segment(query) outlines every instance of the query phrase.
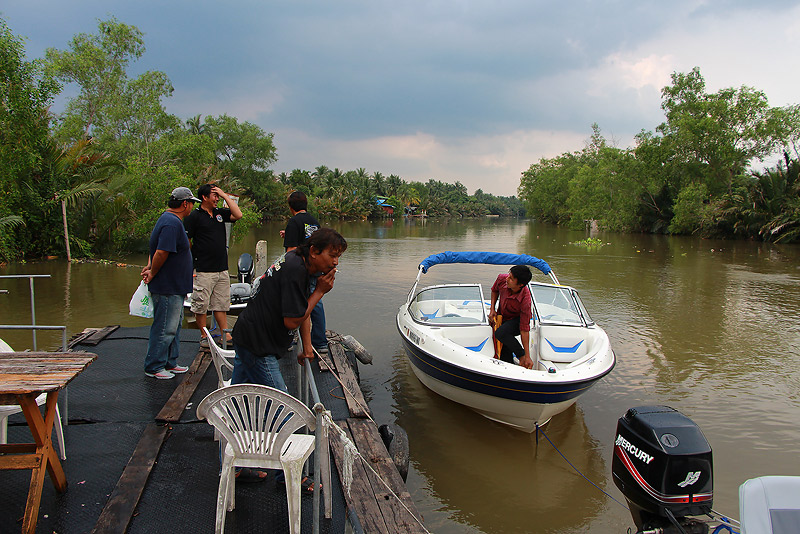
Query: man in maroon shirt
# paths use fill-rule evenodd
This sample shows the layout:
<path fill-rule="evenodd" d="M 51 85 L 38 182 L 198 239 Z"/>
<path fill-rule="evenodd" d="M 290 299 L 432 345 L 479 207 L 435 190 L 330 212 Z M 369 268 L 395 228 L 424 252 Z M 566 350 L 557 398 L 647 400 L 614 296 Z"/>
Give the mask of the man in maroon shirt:
<path fill-rule="evenodd" d="M 494 325 L 496 316 L 501 315 L 501 324 L 495 331 L 495 338 L 503 344 L 500 356 L 502 361 L 513 363 L 513 354 L 518 357 L 520 365 L 528 369 L 533 368 L 533 362 L 530 356 L 530 326 L 532 315 L 532 305 L 530 292 L 527 286 L 532 277 L 530 269 L 524 265 L 517 265 L 510 268 L 509 274 L 499 274 L 491 289 L 491 303 L 489 317 L 490 324 Z M 522 340 L 522 346 L 516 338 L 519 334 Z M 496 305 L 499 298 L 499 311 L 496 311 Z"/>

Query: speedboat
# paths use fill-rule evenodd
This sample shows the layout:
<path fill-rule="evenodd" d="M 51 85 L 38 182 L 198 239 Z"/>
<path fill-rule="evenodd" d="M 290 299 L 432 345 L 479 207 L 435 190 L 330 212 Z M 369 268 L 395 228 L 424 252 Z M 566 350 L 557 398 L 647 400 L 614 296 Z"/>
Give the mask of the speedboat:
<path fill-rule="evenodd" d="M 615 364 L 615 356 L 606 333 L 593 321 L 574 288 L 560 284 L 548 263 L 533 256 L 492 252 L 448 252 L 430 255 L 420 263 L 416 279 L 405 303 L 399 308 L 396 321 L 412 369 L 422 383 L 437 394 L 468 407 L 486 417 L 530 433 L 576 402 L 579 396 L 611 371 Z M 420 278 L 435 264 L 530 265 L 549 277 L 548 282 L 532 281 L 528 284 L 533 305 L 530 341 L 530 354 L 535 366 L 531 369 L 497 359 L 492 325 L 488 322 L 489 304 L 479 283 L 442 284 L 418 289 Z"/>

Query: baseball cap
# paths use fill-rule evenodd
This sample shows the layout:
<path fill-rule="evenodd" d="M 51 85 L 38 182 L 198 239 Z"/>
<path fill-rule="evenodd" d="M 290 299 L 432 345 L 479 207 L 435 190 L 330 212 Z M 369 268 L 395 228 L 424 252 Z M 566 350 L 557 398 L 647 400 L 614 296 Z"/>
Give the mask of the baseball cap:
<path fill-rule="evenodd" d="M 172 192 L 170 196 L 170 200 L 191 201 L 197 203 L 202 201 L 194 197 L 190 189 L 186 187 L 176 187 Z"/>

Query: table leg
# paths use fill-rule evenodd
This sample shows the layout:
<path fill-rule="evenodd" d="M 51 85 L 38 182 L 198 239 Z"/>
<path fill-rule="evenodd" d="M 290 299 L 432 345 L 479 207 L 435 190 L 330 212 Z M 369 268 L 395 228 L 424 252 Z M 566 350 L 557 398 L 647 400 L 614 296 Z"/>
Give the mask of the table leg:
<path fill-rule="evenodd" d="M 57 491 L 61 492 L 65 491 L 67 484 L 66 477 L 58 457 L 52 443 L 52 435 L 58 391 L 48 392 L 44 419 L 36 402 L 36 394 L 20 396 L 19 401 L 36 445 L 36 453 L 41 459 L 38 467 L 32 469 L 31 480 L 22 531 L 35 533 L 44 481 L 45 469 L 49 474 Z"/>

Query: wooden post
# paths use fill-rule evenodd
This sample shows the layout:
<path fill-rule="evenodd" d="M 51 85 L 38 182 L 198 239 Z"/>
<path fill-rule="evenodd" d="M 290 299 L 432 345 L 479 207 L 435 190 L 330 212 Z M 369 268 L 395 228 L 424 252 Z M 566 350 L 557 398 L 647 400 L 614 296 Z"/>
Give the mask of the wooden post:
<path fill-rule="evenodd" d="M 261 240 L 256 243 L 255 256 L 255 277 L 261 276 L 267 269 L 269 265 L 269 262 L 267 258 L 267 241 Z"/>

